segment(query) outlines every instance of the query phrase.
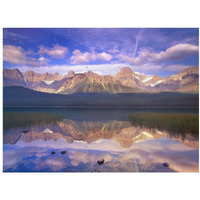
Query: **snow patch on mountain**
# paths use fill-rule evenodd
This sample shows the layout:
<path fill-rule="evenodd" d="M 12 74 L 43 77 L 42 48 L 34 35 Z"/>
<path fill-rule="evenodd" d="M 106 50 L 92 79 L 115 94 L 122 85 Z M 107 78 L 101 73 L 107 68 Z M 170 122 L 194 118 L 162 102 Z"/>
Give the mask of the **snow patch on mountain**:
<path fill-rule="evenodd" d="M 55 81 L 53 80 L 51 81 L 43 81 L 48 85 L 49 85 L 53 83 Z"/>
<path fill-rule="evenodd" d="M 135 76 L 136 79 L 141 80 L 139 77 Z"/>
<path fill-rule="evenodd" d="M 151 77 L 148 77 L 142 81 L 144 83 L 150 81 L 153 77 L 154 76 L 149 76 Z"/>
<path fill-rule="evenodd" d="M 163 82 L 163 80 L 160 80 L 155 83 L 153 84 L 150 84 L 151 88 L 152 87 L 159 84 Z"/>
<path fill-rule="evenodd" d="M 135 79 L 142 80 L 138 77 L 136 75 L 135 77 L 133 73 L 132 76 L 132 77 L 137 78 Z"/>
<path fill-rule="evenodd" d="M 138 72 L 134 72 L 135 74 L 140 75 L 146 75 L 146 74 Z"/>

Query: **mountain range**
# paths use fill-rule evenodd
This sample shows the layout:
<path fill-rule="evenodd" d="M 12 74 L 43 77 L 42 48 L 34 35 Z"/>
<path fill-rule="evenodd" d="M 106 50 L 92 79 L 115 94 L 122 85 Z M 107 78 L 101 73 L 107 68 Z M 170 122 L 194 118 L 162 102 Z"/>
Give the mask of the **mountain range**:
<path fill-rule="evenodd" d="M 62 76 L 57 73 L 52 74 L 50 73 L 44 73 L 42 74 L 31 71 L 26 71 L 24 74 L 17 69 L 3 69 L 3 82 L 4 86 L 10 85 L 15 86 L 20 86 L 42 92 L 50 93 L 63 94 L 69 94 L 81 92 L 85 93 L 89 93 L 93 92 L 97 93 L 101 92 L 112 93 L 123 93 L 146 92 L 161 92 L 165 91 L 188 92 L 199 92 L 199 67 L 197 66 L 195 67 L 191 67 L 183 70 L 177 74 L 163 78 L 156 75 L 148 75 L 132 71 L 130 67 L 122 67 L 118 73 L 114 75 L 107 75 L 103 76 L 96 73 L 90 71 L 83 73 L 76 73 L 70 70 L 66 75 Z"/>

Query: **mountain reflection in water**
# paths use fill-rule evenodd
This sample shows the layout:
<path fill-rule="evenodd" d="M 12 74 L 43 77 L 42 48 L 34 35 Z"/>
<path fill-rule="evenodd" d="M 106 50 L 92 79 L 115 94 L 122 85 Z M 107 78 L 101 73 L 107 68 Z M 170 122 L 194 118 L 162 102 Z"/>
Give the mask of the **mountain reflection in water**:
<path fill-rule="evenodd" d="M 52 113 L 60 115 L 54 118 L 48 117 L 51 121 L 41 123 L 34 121 L 29 121 L 28 126 L 23 124 L 26 120 L 22 118 L 20 123 L 20 127 L 9 125 L 10 116 L 18 113 L 9 109 L 4 111 L 4 125 L 7 123 L 3 138 L 4 146 L 3 159 L 4 157 L 3 167 L 4 171 L 45 171 L 59 171 L 63 172 L 68 171 L 75 171 L 79 172 L 83 171 L 90 172 L 94 171 L 107 172 L 113 172 L 117 171 L 122 172 L 153 171 L 181 171 L 194 172 L 199 170 L 198 160 L 199 154 L 199 145 L 198 136 L 190 133 L 173 133 L 165 130 L 151 129 L 133 125 L 128 119 L 129 115 L 135 111 L 127 111 L 120 110 L 116 116 L 117 111 L 109 112 L 104 110 L 100 111 L 74 110 L 67 110 L 63 111 L 57 110 Z M 21 115 L 23 115 L 34 111 L 35 115 L 41 115 L 38 111 L 33 109 L 31 110 L 26 109 Z M 98 165 L 97 160 L 104 159 L 105 161 L 103 165 Z M 21 133 L 24 128 L 28 129 L 28 133 Z M 60 152 L 63 150 L 68 151 L 64 156 Z M 169 167 L 163 166 L 164 161 L 168 163 Z M 51 115 L 51 113 L 45 110 L 45 114 Z M 52 151 L 56 151 L 54 155 L 51 154 Z"/>

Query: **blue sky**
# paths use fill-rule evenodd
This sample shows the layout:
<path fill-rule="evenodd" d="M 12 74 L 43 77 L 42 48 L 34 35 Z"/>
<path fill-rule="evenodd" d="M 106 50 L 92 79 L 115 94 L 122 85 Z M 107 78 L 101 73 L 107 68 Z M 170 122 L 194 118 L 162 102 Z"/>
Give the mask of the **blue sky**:
<path fill-rule="evenodd" d="M 41 73 L 48 72 L 53 73 L 57 72 L 61 74 L 65 74 L 72 69 L 76 72 L 83 72 L 91 70 L 100 74 L 114 74 L 118 72 L 121 67 L 127 66 L 131 67 L 133 71 L 148 74 L 155 74 L 164 77 L 174 74 L 185 68 L 198 65 L 199 61 L 199 30 L 196 28 L 141 28 L 87 28 L 12 28 L 3 28 L 3 68 L 17 68 L 23 71 L 32 70 Z"/>

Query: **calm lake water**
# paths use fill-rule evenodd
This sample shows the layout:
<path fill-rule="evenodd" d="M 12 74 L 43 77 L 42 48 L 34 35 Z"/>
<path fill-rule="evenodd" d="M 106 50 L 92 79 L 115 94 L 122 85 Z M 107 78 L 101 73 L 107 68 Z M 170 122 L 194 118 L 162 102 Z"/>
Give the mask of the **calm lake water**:
<path fill-rule="evenodd" d="M 135 124 L 130 121 L 130 116 L 135 113 L 155 113 L 164 114 L 177 113 L 194 115 L 198 115 L 198 109 L 146 109 L 101 109 L 45 108 L 4 108 L 3 137 L 3 171 L 6 172 L 175 172 L 195 172 L 199 171 L 199 134 L 192 132 L 185 132 L 181 130 L 176 132 L 155 127 L 151 128 Z M 99 165 L 98 161 L 104 160 L 104 164 Z M 184 120 L 178 123 L 182 123 L 184 128 Z"/>

